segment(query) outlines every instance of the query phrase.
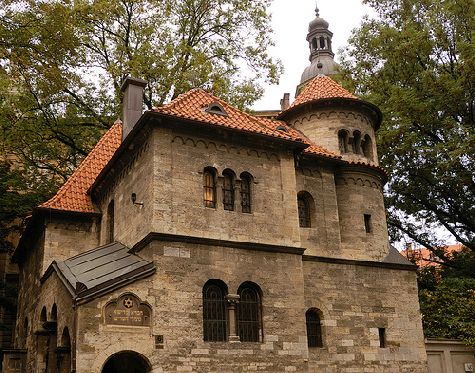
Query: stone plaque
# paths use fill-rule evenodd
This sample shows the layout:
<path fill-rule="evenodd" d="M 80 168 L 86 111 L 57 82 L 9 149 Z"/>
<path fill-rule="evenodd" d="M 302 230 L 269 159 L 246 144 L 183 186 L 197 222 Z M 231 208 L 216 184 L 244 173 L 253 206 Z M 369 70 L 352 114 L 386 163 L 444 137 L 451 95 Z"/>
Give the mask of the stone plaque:
<path fill-rule="evenodd" d="M 144 302 L 141 302 L 139 298 L 132 294 L 126 294 L 107 304 L 105 308 L 105 320 L 106 324 L 116 325 L 137 326 L 150 326 L 151 312 L 151 307 Z"/>

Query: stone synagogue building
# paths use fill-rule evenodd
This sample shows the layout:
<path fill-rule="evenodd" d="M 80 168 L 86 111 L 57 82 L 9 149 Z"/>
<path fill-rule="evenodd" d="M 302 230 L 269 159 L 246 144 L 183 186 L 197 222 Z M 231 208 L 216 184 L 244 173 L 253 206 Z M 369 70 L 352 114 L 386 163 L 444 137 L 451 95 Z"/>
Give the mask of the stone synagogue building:
<path fill-rule="evenodd" d="M 304 71 L 295 101 L 289 106 L 288 95 L 283 99 L 281 112 L 251 115 L 198 88 L 190 91 L 161 107 L 142 113 L 143 80 L 128 78 L 124 83 L 124 120 L 113 125 L 54 197 L 36 209 L 12 258 L 20 267 L 20 285 L 14 347 L 4 355 L 3 372 L 69 373 L 176 372 L 216 373 L 265 372 L 421 373 L 428 371 L 418 304 L 415 267 L 389 245 L 382 191 L 387 175 L 378 165 L 375 134 L 382 121 L 379 108 L 354 96 L 330 78 L 335 66 L 331 45 L 332 32 L 318 15 L 309 25 L 310 66 Z"/>

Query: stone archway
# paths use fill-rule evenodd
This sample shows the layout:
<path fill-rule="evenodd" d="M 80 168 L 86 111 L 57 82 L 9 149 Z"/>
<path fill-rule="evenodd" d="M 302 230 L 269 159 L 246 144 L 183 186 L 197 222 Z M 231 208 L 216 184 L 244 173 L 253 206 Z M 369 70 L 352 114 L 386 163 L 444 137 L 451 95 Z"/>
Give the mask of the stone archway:
<path fill-rule="evenodd" d="M 131 351 L 122 351 L 111 356 L 106 362 L 102 370 L 102 373 L 149 373 L 151 370 L 150 364 L 148 362 L 143 356 L 135 352 Z"/>

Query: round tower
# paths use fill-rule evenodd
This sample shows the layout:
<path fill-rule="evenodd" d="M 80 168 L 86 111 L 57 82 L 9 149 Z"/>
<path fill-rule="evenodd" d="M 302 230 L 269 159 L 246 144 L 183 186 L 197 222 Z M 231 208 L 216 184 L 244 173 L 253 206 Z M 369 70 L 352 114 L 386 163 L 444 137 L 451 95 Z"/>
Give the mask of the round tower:
<path fill-rule="evenodd" d="M 290 107 L 279 115 L 279 119 L 283 119 L 290 125 L 304 134 L 312 141 L 341 156 L 344 160 L 368 163 L 378 165 L 378 159 L 376 150 L 375 133 L 380 125 L 382 116 L 380 111 L 375 105 L 359 99 L 329 77 L 323 75 L 319 75 L 307 83 L 302 91 Z"/>

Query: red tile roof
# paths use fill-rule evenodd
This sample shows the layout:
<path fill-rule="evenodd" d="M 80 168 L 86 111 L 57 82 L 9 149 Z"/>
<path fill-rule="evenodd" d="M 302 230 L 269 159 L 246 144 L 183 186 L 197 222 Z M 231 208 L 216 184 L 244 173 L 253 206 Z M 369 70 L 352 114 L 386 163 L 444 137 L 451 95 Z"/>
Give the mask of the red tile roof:
<path fill-rule="evenodd" d="M 209 124 L 238 130 L 251 133 L 256 133 L 286 140 L 302 142 L 303 140 L 298 132 L 292 131 L 285 122 L 273 120 L 262 117 L 257 117 L 239 110 L 226 103 L 226 102 L 212 95 L 201 89 L 193 89 L 179 96 L 168 104 L 154 109 L 155 112 L 169 115 L 180 118 L 197 121 Z M 221 105 L 227 115 L 222 115 L 205 111 L 211 104 L 217 104 Z M 283 126 L 286 130 L 279 130 L 278 126 Z"/>
<path fill-rule="evenodd" d="M 71 176 L 66 182 L 51 199 L 39 206 L 40 208 L 87 213 L 92 213 L 96 211 L 90 197 L 87 192 L 92 185 L 99 173 L 104 168 L 120 145 L 122 138 L 122 125 L 120 121 L 114 124 L 104 135 L 88 155 L 81 163 Z"/>
<path fill-rule="evenodd" d="M 305 150 L 305 154 L 322 156 L 332 158 L 342 158 L 326 149 L 311 142 L 306 136 L 289 126 L 285 122 L 261 117 L 256 117 L 238 110 L 225 102 L 200 89 L 194 89 L 180 96 L 168 104 L 158 108 L 154 109 L 155 112 L 177 117 L 252 133 L 256 133 L 275 138 L 298 142 L 309 146 Z M 110 160 L 121 144 L 122 132 L 122 126 L 120 122 L 116 122 L 106 133 L 94 148 L 78 167 L 66 182 L 51 199 L 39 206 L 40 208 L 87 213 L 92 213 L 96 211 L 88 192 L 97 177 Z M 204 110 L 214 103 L 220 104 L 228 115 L 209 113 Z"/>
<path fill-rule="evenodd" d="M 433 252 L 423 247 L 418 248 L 408 248 L 402 251 L 401 250 L 401 254 L 410 260 L 416 262 L 414 263 L 420 267 L 429 267 L 434 266 L 438 268 L 440 260 Z M 464 246 L 461 244 L 453 244 L 442 248 L 444 252 L 444 254 L 450 257 L 453 253 L 460 252 L 464 250 Z"/>
<path fill-rule="evenodd" d="M 289 108 L 288 110 L 309 102 L 324 99 L 335 98 L 339 98 L 358 99 L 357 97 L 345 89 L 339 84 L 333 80 L 329 77 L 324 75 L 319 75 L 311 80 L 306 86 Z"/>

